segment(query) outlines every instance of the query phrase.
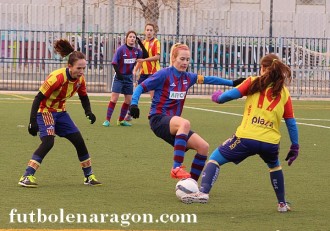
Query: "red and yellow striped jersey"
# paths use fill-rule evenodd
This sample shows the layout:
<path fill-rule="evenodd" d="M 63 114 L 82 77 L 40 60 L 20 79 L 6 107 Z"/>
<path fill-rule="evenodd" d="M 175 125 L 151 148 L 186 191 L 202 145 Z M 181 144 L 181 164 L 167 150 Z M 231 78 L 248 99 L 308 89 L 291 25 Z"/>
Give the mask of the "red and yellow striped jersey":
<path fill-rule="evenodd" d="M 67 68 L 61 68 L 50 73 L 46 80 L 41 86 L 39 90 L 42 94 L 46 96 L 46 97 L 40 104 L 38 112 L 60 112 L 66 110 L 65 105 L 66 100 L 71 97 L 77 92 L 79 96 L 83 96 L 87 95 L 86 84 L 85 80 L 84 75 L 77 79 L 69 80 L 67 73 Z"/>
<path fill-rule="evenodd" d="M 272 97 L 272 88 L 268 87 L 264 92 L 259 92 L 252 95 L 247 95 L 248 88 L 252 82 L 256 77 L 250 77 L 240 85 L 237 87 L 243 96 L 247 96 L 245 106 L 243 118 L 241 124 L 237 129 L 236 134 L 237 137 L 252 139 L 274 144 L 279 144 L 281 136 L 279 128 L 282 118 L 294 118 L 294 116 L 290 94 L 287 88 L 284 86 L 279 96 L 275 98 Z"/>
<path fill-rule="evenodd" d="M 146 40 L 143 41 L 144 46 L 148 52 L 150 58 L 158 54 L 159 56 L 160 54 L 160 43 L 158 39 L 157 38 L 153 38 L 148 41 Z M 159 60 L 155 60 L 157 61 L 146 61 L 142 63 L 141 75 L 142 74 L 153 74 L 159 70 L 160 70 L 160 64 Z"/>

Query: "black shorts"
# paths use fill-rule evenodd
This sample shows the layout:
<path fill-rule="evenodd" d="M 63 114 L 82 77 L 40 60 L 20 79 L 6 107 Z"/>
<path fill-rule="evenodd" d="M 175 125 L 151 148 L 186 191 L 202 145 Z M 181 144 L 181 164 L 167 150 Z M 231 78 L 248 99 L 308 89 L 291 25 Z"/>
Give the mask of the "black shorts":
<path fill-rule="evenodd" d="M 170 132 L 170 120 L 171 120 L 173 116 L 157 115 L 153 115 L 149 120 L 149 122 L 151 129 L 157 137 L 161 138 L 172 146 L 174 146 L 175 138 L 176 135 L 172 135 Z M 188 134 L 188 140 L 194 132 L 191 129 Z"/>

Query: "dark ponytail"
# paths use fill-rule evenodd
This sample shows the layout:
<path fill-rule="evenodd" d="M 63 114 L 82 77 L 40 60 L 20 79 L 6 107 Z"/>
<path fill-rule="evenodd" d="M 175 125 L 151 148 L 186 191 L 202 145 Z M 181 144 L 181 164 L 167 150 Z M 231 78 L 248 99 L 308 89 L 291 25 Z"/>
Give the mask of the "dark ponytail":
<path fill-rule="evenodd" d="M 68 60 L 68 64 L 72 65 L 73 66 L 76 61 L 82 59 L 86 59 L 84 54 L 83 53 L 79 51 L 75 51 L 73 47 L 68 40 L 64 39 L 60 39 L 55 42 L 54 47 L 55 51 L 62 57 L 65 57 L 69 55 Z"/>

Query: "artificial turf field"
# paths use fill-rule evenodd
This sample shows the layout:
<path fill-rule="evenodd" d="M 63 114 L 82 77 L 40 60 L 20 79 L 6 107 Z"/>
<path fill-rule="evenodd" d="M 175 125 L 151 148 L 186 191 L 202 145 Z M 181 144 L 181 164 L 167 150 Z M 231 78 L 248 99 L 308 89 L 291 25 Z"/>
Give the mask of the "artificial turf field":
<path fill-rule="evenodd" d="M 291 202 L 292 212 L 284 214 L 277 213 L 275 195 L 271 186 L 267 166 L 256 156 L 248 159 L 239 165 L 229 164 L 222 167 L 219 177 L 211 192 L 209 203 L 185 205 L 178 201 L 174 192 L 176 180 L 169 178 L 173 155 L 173 148 L 153 134 L 149 127 L 147 117 L 150 103 L 148 97 L 143 97 L 140 102 L 141 118 L 132 121 L 133 127 L 119 127 L 114 125 L 119 113 L 121 102 L 117 104 L 110 127 L 106 128 L 102 126 L 104 120 L 109 96 L 90 96 L 93 111 L 97 118 L 96 124 L 91 125 L 85 117 L 78 96 L 67 101 L 67 110 L 81 131 L 91 155 L 95 174 L 104 185 L 99 187 L 91 187 L 83 185 L 83 176 L 74 148 L 67 140 L 57 137 L 53 148 L 44 160 L 36 175 L 39 187 L 35 189 L 19 187 L 17 183 L 33 153 L 40 143 L 39 138 L 30 136 L 27 131 L 31 106 L 34 95 L 9 92 L 0 92 L 0 107 L 1 129 L 0 137 L 1 151 L 1 186 L 0 229 L 25 229 L 40 230 L 49 229 L 64 230 L 68 229 L 87 230 L 212 230 L 330 230 L 330 196 L 329 171 L 330 101 L 293 100 L 293 103 L 298 124 L 301 150 L 298 158 L 290 168 L 284 160 L 290 144 L 285 124 L 282 124 L 281 159 L 285 177 L 287 200 Z M 210 145 L 210 152 L 234 133 L 241 120 L 245 100 L 239 100 L 218 105 L 208 99 L 187 98 L 182 117 L 190 120 L 193 130 L 202 136 Z M 53 222 L 31 222 L 31 214 L 39 211 L 49 217 Z M 27 222 L 18 222 L 17 217 L 11 222 L 9 213 L 14 212 L 27 215 Z M 180 221 L 179 217 L 185 214 L 194 214 L 195 222 Z M 73 218 L 54 222 L 56 216 L 59 218 L 62 210 L 65 216 L 72 214 L 76 219 L 73 223 Z M 188 150 L 184 163 L 189 169 L 194 152 Z M 144 214 L 153 215 L 153 221 L 143 222 L 141 218 Z M 87 222 L 77 220 L 78 213 L 88 216 Z M 108 214 L 112 219 L 108 218 L 102 223 L 99 214 Z M 173 220 L 160 221 L 164 213 Z"/>

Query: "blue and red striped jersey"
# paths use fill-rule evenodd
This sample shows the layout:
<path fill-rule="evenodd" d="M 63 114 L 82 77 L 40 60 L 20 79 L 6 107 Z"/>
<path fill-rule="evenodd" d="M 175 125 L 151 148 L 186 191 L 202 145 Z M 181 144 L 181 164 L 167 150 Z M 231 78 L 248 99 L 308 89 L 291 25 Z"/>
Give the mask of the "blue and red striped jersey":
<path fill-rule="evenodd" d="M 143 92 L 154 90 L 154 97 L 153 97 L 149 114 L 149 118 L 154 115 L 157 114 L 173 116 L 181 116 L 183 108 L 187 93 L 190 87 L 197 83 L 200 84 L 205 84 L 220 85 L 233 86 L 233 81 L 214 76 L 204 76 L 189 72 L 179 72 L 175 67 L 171 66 L 172 67 L 164 68 L 157 72 L 137 86 L 133 93 L 131 105 L 138 105 L 139 98 Z"/>
<path fill-rule="evenodd" d="M 142 50 L 139 49 L 135 47 L 129 49 L 126 43 L 118 48 L 113 58 L 112 64 L 114 64 L 118 66 L 120 74 L 127 75 L 131 75 L 133 71 L 135 63 L 136 63 L 136 59 L 144 57 L 143 56 Z"/>
<path fill-rule="evenodd" d="M 181 72 L 177 71 L 174 67 L 169 67 L 161 70 L 157 72 L 141 84 L 144 90 L 144 91 L 155 90 L 150 110 L 149 117 L 155 114 L 172 115 L 181 116 L 182 111 L 186 97 L 186 94 L 189 88 L 197 82 L 197 74 L 188 72 Z"/>

